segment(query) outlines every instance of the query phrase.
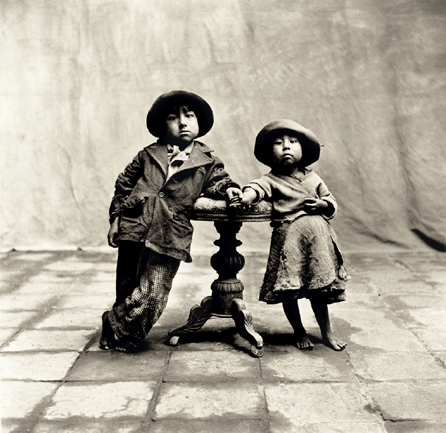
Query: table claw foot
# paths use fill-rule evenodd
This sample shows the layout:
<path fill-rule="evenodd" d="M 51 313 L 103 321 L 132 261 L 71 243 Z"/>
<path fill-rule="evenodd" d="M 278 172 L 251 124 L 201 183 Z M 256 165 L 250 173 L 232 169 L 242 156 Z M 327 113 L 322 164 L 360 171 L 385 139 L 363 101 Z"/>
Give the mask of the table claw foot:
<path fill-rule="evenodd" d="M 194 332 L 202 328 L 206 321 L 211 317 L 212 309 L 212 302 L 213 300 L 211 296 L 204 298 L 200 305 L 196 305 L 191 308 L 188 320 L 185 324 L 178 327 L 174 328 L 169 331 L 169 335 L 170 339 L 169 344 L 173 346 L 178 346 L 180 337 L 182 335 Z"/>
<path fill-rule="evenodd" d="M 259 349 L 253 345 L 251 345 L 250 351 L 250 355 L 256 358 L 260 358 L 263 357 L 264 352 L 263 351 L 263 347 Z"/>
<path fill-rule="evenodd" d="M 262 337 L 254 330 L 252 322 L 252 316 L 246 309 L 245 303 L 239 299 L 234 299 L 232 305 L 232 315 L 237 327 L 240 336 L 247 340 L 257 351 L 262 353 L 261 355 L 254 355 L 253 349 L 250 350 L 253 356 L 259 357 L 263 355 L 263 341 Z"/>

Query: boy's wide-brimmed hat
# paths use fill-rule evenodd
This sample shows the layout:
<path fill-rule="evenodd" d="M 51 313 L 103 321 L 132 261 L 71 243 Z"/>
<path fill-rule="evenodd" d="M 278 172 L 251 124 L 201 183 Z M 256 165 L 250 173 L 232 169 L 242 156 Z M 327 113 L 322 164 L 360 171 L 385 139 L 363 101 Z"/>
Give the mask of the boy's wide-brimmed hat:
<path fill-rule="evenodd" d="M 182 90 L 175 90 L 163 94 L 157 98 L 148 112 L 146 122 L 147 127 L 150 133 L 156 137 L 160 137 L 164 132 L 166 124 L 166 118 L 172 106 L 180 104 L 185 105 L 190 105 L 197 117 L 199 128 L 199 132 L 198 137 L 203 136 L 212 128 L 214 120 L 213 112 L 209 104 L 200 96 L 191 92 Z"/>
<path fill-rule="evenodd" d="M 291 132 L 296 135 L 302 147 L 302 157 L 300 164 L 305 167 L 315 162 L 319 159 L 321 146 L 315 135 L 309 130 L 294 121 L 286 119 L 279 119 L 267 124 L 258 134 L 256 138 L 254 152 L 256 158 L 264 164 L 271 167 L 273 163 L 272 160 L 272 155 L 273 139 L 279 135 L 287 132 Z"/>

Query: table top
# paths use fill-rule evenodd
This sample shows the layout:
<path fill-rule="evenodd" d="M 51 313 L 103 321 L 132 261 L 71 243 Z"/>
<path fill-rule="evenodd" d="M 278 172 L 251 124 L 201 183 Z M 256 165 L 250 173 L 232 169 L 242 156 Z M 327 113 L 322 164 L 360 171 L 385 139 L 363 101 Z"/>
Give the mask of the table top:
<path fill-rule="evenodd" d="M 272 206 L 270 202 L 262 201 L 248 208 L 234 207 L 228 207 L 226 200 L 214 200 L 209 198 L 201 197 L 195 202 L 191 215 L 191 220 L 206 221 L 216 221 L 239 222 L 253 222 L 270 221 L 271 219 Z"/>

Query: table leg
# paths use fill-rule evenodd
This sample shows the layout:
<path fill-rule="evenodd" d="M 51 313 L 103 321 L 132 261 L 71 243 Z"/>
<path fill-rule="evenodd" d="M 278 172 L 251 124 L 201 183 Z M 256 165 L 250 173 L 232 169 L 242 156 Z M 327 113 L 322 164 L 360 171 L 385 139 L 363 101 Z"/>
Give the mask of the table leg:
<path fill-rule="evenodd" d="M 178 345 L 180 336 L 199 330 L 211 316 L 224 317 L 232 317 L 235 322 L 239 334 L 251 344 L 251 355 L 258 357 L 263 356 L 263 341 L 261 336 L 253 330 L 251 314 L 247 310 L 243 298 L 243 292 L 244 288 L 242 282 L 236 278 L 237 274 L 243 267 L 245 262 L 244 257 L 235 249 L 242 243 L 235 238 L 243 223 L 219 222 L 213 223 L 221 237 L 213 243 L 219 247 L 219 251 L 211 257 L 211 265 L 218 274 L 218 279 L 211 284 L 212 296 L 204 298 L 200 306 L 196 305 L 191 309 L 188 320 L 185 324 L 173 329 L 169 333 L 171 345 Z"/>
<path fill-rule="evenodd" d="M 252 322 L 252 318 L 251 314 L 246 309 L 245 303 L 239 299 L 234 299 L 232 303 L 232 316 L 236 324 L 239 335 L 248 341 L 251 345 L 250 352 L 252 356 L 257 357 L 263 357 L 263 340 L 261 336 L 254 330 Z"/>
<path fill-rule="evenodd" d="M 204 298 L 200 305 L 196 305 L 191 308 L 188 320 L 185 324 L 173 329 L 169 331 L 170 341 L 170 345 L 175 346 L 179 345 L 179 339 L 181 335 L 183 335 L 194 332 L 200 329 L 212 315 L 212 307 L 213 301 L 212 296 L 207 296 L 209 297 Z"/>

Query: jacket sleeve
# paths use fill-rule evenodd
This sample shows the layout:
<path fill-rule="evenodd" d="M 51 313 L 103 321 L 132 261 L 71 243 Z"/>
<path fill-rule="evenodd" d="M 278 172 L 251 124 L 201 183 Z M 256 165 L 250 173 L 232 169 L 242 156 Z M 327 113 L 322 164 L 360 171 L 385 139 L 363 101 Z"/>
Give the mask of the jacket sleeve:
<path fill-rule="evenodd" d="M 206 197 L 218 200 L 226 199 L 227 197 L 226 190 L 231 187 L 239 188 L 239 185 L 232 180 L 227 172 L 225 171 L 223 161 L 219 158 L 212 155 L 213 162 L 207 171 L 203 188 L 203 195 Z"/>
<path fill-rule="evenodd" d="M 110 223 L 121 214 L 123 204 L 126 199 L 131 193 L 139 179 L 142 177 L 143 171 L 142 157 L 143 151 L 140 151 L 130 164 L 128 164 L 124 171 L 118 175 L 118 177 L 115 183 L 115 190 L 109 210 L 109 217 Z"/>

